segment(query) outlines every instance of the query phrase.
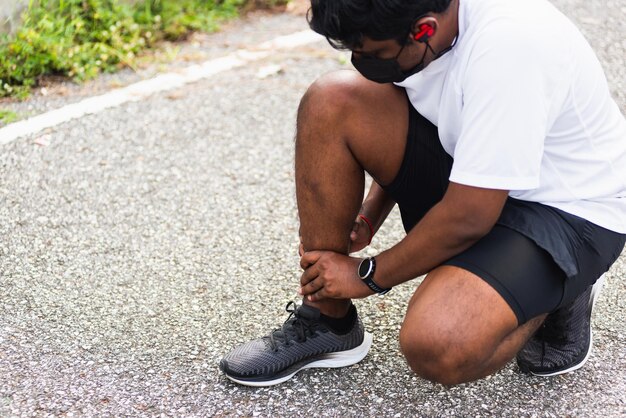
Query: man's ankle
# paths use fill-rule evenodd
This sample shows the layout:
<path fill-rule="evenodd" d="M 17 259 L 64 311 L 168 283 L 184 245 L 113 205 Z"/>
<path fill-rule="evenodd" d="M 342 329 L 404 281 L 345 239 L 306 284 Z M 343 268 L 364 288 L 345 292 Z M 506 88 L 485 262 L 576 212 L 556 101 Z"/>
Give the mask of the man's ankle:
<path fill-rule="evenodd" d="M 303 304 L 314 307 L 320 310 L 321 314 L 327 317 L 340 319 L 345 317 L 349 313 L 352 303 L 350 299 L 331 300 L 327 300 L 315 302 L 311 302 L 303 299 Z"/>
<path fill-rule="evenodd" d="M 357 320 L 357 313 L 355 305 L 351 305 L 347 313 L 344 317 L 340 318 L 336 318 L 321 314 L 320 318 L 320 322 L 324 324 L 334 332 L 341 335 L 349 333 L 353 328 Z"/>

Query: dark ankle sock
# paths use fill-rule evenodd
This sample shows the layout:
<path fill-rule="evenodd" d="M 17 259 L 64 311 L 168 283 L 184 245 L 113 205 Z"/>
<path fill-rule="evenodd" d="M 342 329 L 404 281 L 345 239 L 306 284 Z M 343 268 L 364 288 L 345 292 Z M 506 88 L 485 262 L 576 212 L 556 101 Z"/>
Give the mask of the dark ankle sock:
<path fill-rule="evenodd" d="M 347 313 L 344 317 L 340 318 L 336 318 L 321 314 L 319 320 L 337 334 L 346 334 L 351 331 L 357 318 L 357 313 L 355 305 L 351 305 Z"/>

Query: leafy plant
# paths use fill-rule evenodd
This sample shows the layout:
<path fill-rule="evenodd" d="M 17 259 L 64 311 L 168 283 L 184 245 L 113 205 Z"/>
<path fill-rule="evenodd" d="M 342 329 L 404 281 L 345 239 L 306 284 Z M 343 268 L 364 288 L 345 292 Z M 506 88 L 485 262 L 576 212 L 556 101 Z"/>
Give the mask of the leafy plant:
<path fill-rule="evenodd" d="M 43 75 L 62 75 L 80 81 L 92 78 L 101 72 L 111 72 L 125 66 L 133 67 L 138 53 L 162 40 L 182 40 L 194 31 L 215 31 L 220 21 L 236 16 L 238 11 L 249 0 L 143 0 L 133 3 L 127 3 L 116 0 L 31 0 L 23 16 L 23 24 L 14 36 L 0 35 L 0 97 L 7 96 L 24 97 Z M 267 3 L 285 3 L 285 0 L 262 0 Z"/>

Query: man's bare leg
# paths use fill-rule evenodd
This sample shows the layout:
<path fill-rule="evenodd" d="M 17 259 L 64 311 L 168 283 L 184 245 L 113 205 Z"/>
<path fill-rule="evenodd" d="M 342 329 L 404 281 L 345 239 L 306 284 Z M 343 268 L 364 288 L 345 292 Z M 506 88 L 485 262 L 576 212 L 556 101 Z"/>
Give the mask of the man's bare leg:
<path fill-rule="evenodd" d="M 472 381 L 493 374 L 508 363 L 543 322 L 545 314 L 535 318 L 520 326 L 514 313 L 504 299 L 486 282 L 472 273 L 457 267 L 443 266 L 432 271 L 418 288 L 410 302 L 400 334 L 400 346 L 411 368 L 419 375 L 429 380 L 449 385 Z"/>
<path fill-rule="evenodd" d="M 350 233 L 363 197 L 365 171 L 369 172 L 379 184 L 387 184 L 395 178 L 403 159 L 408 129 L 408 102 L 404 91 L 392 85 L 381 85 L 368 81 L 353 71 L 343 71 L 325 76 L 311 86 L 304 97 L 299 108 L 296 144 L 296 185 L 303 247 L 307 250 L 331 250 L 346 254 L 350 249 Z M 322 314 L 330 318 L 320 318 L 339 333 L 327 332 L 321 339 L 327 346 L 319 347 L 320 339 L 309 345 L 309 338 L 321 334 L 306 319 L 317 313 L 308 306 L 303 306 L 294 311 L 280 329 L 271 330 L 270 335 L 236 346 L 220 360 L 220 369 L 231 381 L 250 386 L 268 386 L 282 383 L 304 368 L 315 367 L 343 367 L 360 361 L 367 353 L 371 344 L 371 336 L 364 332 L 362 325 L 353 326 L 354 310 L 350 311 L 350 300 L 328 300 L 315 304 Z M 387 214 L 389 201 L 385 193 L 379 190 L 367 199 L 368 210 Z M 318 359 L 314 353 L 303 360 L 303 353 L 312 351 L 320 354 L 330 349 L 335 355 L 330 359 Z M 342 331 L 349 326 L 346 334 Z"/>
<path fill-rule="evenodd" d="M 303 98 L 298 111 L 295 164 L 297 198 L 300 221 L 300 232 L 305 250 L 328 250 L 348 254 L 350 247 L 350 232 L 362 202 L 364 189 L 364 171 L 368 171 L 379 184 L 389 184 L 395 177 L 403 159 L 408 128 L 408 104 L 405 93 L 392 85 L 381 85 L 367 81 L 352 71 L 342 71 L 324 77 L 311 86 Z M 350 300 L 327 300 L 319 302 L 305 302 L 319 308 L 324 315 L 338 317 L 345 315 L 350 305 Z"/>

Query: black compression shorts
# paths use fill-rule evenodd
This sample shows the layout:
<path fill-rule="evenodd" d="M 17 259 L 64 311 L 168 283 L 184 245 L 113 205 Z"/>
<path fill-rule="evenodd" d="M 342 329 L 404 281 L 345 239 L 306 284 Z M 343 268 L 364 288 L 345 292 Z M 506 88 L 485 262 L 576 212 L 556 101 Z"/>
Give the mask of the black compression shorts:
<path fill-rule="evenodd" d="M 480 277 L 488 283 L 504 298 L 516 315 L 520 325 L 541 314 L 548 313 L 570 302 L 607 271 L 620 254 L 626 241 L 626 235 L 615 233 L 578 217 L 546 205 L 509 198 L 498 221 L 492 231 L 467 250 L 443 263 L 465 269 Z M 442 148 L 436 127 L 417 112 L 409 102 L 409 130 L 403 163 L 393 183 L 382 187 L 398 203 L 404 227 L 407 232 L 442 198 L 447 188 L 453 160 Z"/>

